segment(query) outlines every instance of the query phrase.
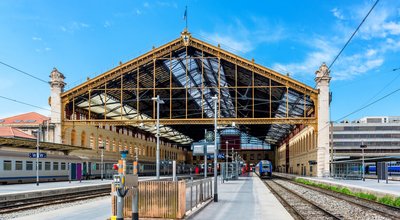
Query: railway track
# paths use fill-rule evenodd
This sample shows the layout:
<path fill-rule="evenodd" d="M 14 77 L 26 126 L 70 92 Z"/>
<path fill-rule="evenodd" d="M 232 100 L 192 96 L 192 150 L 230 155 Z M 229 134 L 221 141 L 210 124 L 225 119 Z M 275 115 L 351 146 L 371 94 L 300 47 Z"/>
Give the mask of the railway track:
<path fill-rule="evenodd" d="M 98 189 L 96 190 L 86 191 L 85 195 L 81 195 L 74 193 L 70 193 L 54 196 L 49 196 L 37 198 L 11 201 L 4 202 L 0 202 L 0 215 L 20 211 L 37 208 L 45 206 L 57 204 L 66 203 L 82 200 L 98 197 L 110 195 L 111 189 Z"/>
<path fill-rule="evenodd" d="M 335 192 L 328 190 L 302 184 L 292 181 L 288 181 L 293 184 L 323 193 L 341 200 L 343 200 L 356 206 L 359 206 L 366 209 L 370 209 L 378 213 L 383 216 L 388 217 L 386 218 L 399 219 L 400 217 L 400 208 L 395 207 L 386 205 L 369 200 L 347 195 L 340 193 Z"/>
<path fill-rule="evenodd" d="M 313 202 L 308 200 L 294 192 L 294 191 L 287 188 L 279 184 L 272 180 L 265 180 L 264 182 L 268 187 L 278 198 L 285 207 L 285 208 L 290 209 L 289 211 L 295 219 L 302 219 L 306 220 L 311 219 L 343 219 L 340 217 L 328 212 Z"/>
<path fill-rule="evenodd" d="M 385 205 L 379 204 L 366 200 L 354 198 L 334 192 L 329 191 L 296 183 L 292 181 L 278 179 L 276 180 L 270 180 L 266 182 L 267 185 L 274 184 L 279 186 L 281 190 L 275 193 L 282 197 L 288 205 L 298 213 L 294 213 L 300 216 L 299 219 L 323 219 L 327 218 L 323 216 L 319 217 L 308 216 L 307 211 L 303 211 L 293 199 L 286 195 L 287 199 L 285 199 L 285 194 L 293 194 L 305 201 L 309 202 L 313 204 L 331 215 L 334 219 L 358 219 L 362 220 L 375 219 L 399 219 L 400 214 L 399 209 L 392 207 L 385 207 Z M 300 204 L 300 207 L 305 206 Z"/>

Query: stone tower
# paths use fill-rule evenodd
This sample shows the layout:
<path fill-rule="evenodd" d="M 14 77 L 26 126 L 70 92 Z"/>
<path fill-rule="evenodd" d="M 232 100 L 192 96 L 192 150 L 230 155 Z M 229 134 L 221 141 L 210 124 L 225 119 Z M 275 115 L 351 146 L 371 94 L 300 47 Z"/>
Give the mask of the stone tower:
<path fill-rule="evenodd" d="M 330 113 L 330 93 L 329 84 L 331 79 L 330 75 L 330 71 L 324 62 L 316 72 L 315 71 L 316 76 L 315 80 L 318 91 L 319 89 L 318 100 L 318 108 L 317 112 L 318 120 L 318 129 L 317 136 L 318 134 L 317 143 L 317 176 L 320 177 L 329 175 L 329 145 Z"/>
<path fill-rule="evenodd" d="M 61 132 L 61 112 L 63 111 L 61 103 L 61 94 L 64 90 L 64 86 L 67 84 L 64 82 L 65 76 L 55 68 L 54 67 L 50 75 L 50 80 L 51 94 L 50 98 L 51 112 L 51 123 L 55 124 L 54 133 L 54 142 L 57 143 L 62 143 Z"/>

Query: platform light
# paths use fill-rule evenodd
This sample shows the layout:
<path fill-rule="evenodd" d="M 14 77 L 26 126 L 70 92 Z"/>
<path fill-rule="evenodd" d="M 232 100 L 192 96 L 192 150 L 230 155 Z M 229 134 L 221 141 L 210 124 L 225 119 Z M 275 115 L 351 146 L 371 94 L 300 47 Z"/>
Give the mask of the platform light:
<path fill-rule="evenodd" d="M 218 112 L 217 114 L 218 97 L 216 93 L 215 96 L 211 97 L 214 102 L 214 148 L 215 146 L 214 153 L 214 202 L 218 202 L 218 193 L 217 176 L 217 157 L 218 153 L 217 144 L 217 120 Z"/>
<path fill-rule="evenodd" d="M 362 150 L 362 178 L 364 182 L 365 180 L 365 164 L 364 153 L 364 149 L 367 148 L 367 145 L 363 143 L 363 140 L 360 146 L 360 147 Z"/>
<path fill-rule="evenodd" d="M 156 155 L 156 175 L 157 179 L 160 179 L 160 134 L 159 127 L 160 123 L 159 122 L 160 116 L 159 112 L 160 108 L 158 105 L 166 103 L 162 100 L 161 100 L 159 95 L 155 96 L 157 97 L 152 97 L 152 100 L 157 102 L 157 115 L 156 132 L 157 130 L 156 136 L 157 140 Z"/>

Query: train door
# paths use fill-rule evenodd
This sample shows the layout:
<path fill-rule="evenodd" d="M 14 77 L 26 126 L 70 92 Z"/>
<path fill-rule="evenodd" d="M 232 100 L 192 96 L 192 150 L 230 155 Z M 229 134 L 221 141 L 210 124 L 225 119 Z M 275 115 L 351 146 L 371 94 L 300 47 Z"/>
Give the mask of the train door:
<path fill-rule="evenodd" d="M 88 173 L 87 166 L 87 162 L 83 162 L 82 167 L 82 174 L 85 178 L 86 177 Z"/>
<path fill-rule="evenodd" d="M 71 178 L 72 180 L 76 180 L 76 164 L 75 163 L 71 163 L 71 168 L 70 166 L 71 171 L 70 169 L 71 174 Z"/>
<path fill-rule="evenodd" d="M 92 163 L 91 162 L 87 162 L 87 164 L 88 176 L 91 176 L 92 172 L 92 164 L 91 166 Z"/>
<path fill-rule="evenodd" d="M 82 165 L 81 163 L 77 163 L 76 166 L 76 174 L 77 180 L 81 180 L 82 178 Z"/>

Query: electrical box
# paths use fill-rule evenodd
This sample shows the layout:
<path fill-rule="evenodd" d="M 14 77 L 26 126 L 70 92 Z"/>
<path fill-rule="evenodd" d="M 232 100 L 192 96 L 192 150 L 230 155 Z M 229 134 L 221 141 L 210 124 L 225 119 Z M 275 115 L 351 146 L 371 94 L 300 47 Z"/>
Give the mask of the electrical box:
<path fill-rule="evenodd" d="M 127 175 L 126 176 L 126 186 L 130 188 L 134 187 L 138 187 L 138 175 L 129 174 Z"/>
<path fill-rule="evenodd" d="M 118 174 L 116 175 L 114 175 L 113 178 L 113 182 L 115 186 L 115 187 L 120 188 L 122 187 L 123 183 L 123 179 L 122 175 Z"/>

